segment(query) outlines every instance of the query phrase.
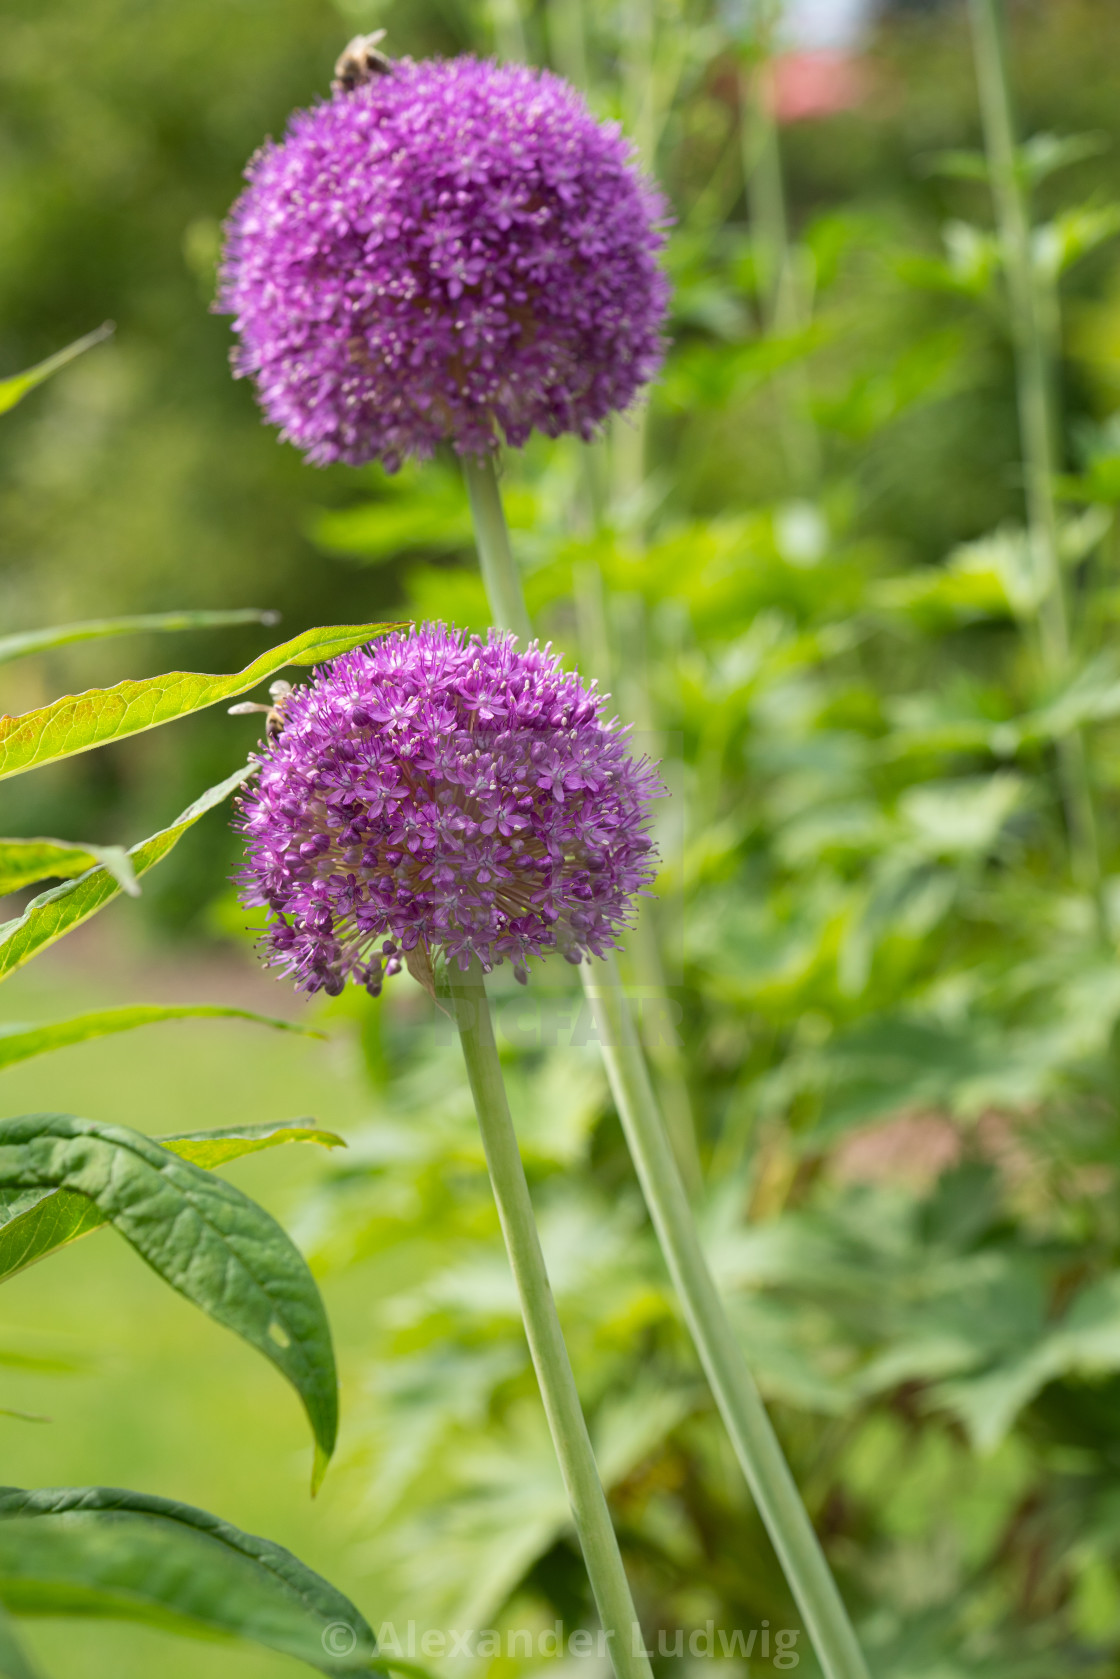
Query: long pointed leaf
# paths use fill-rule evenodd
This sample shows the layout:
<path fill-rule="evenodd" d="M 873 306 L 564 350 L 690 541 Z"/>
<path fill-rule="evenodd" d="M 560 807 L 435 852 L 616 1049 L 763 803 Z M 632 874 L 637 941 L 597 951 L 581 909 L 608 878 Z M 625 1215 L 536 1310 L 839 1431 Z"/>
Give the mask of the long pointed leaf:
<path fill-rule="evenodd" d="M 368 1672 L 376 1659 L 376 1639 L 364 1616 L 346 1597 L 282 1546 L 246 1533 L 208 1513 L 173 1501 L 111 1487 L 39 1489 L 0 1488 L 0 1597 L 14 1613 L 111 1617 L 150 1623 L 174 1631 L 217 1633 L 243 1638 L 293 1656 L 326 1674 Z"/>
<path fill-rule="evenodd" d="M 0 664 L 61 646 L 96 639 L 139 633 L 158 632 L 163 633 L 251 624 L 273 626 L 280 621 L 280 613 L 271 610 L 253 609 L 182 611 L 83 621 L 0 637 Z"/>
<path fill-rule="evenodd" d="M 114 330 L 114 323 L 107 322 L 40 363 L 20 373 L 0 380 L 0 414 L 9 411 L 31 390 L 78 356 L 111 336 Z"/>
<path fill-rule="evenodd" d="M 53 1189 L 11 1190 L 0 1188 L 0 1281 L 5 1280 L 81 1237 L 105 1226 L 108 1216 L 87 1196 L 70 1191 Z"/>
<path fill-rule="evenodd" d="M 86 1197 L 169 1285 L 265 1354 L 295 1387 L 304 1404 L 317 1444 L 317 1465 L 324 1464 L 333 1449 L 337 1428 L 337 1385 L 330 1330 L 319 1293 L 307 1265 L 277 1221 L 235 1187 L 134 1131 L 64 1114 L 36 1114 L 0 1121 L 0 1190 L 16 1194 L 55 1189 Z"/>
<path fill-rule="evenodd" d="M 108 1223 L 108 1214 L 84 1194 L 53 1188 L 0 1190 L 0 1282 Z M 313 1125 L 266 1124 L 153 1139 L 176 1155 L 207 1170 L 261 1150 L 293 1142 L 312 1142 L 328 1148 L 346 1146 L 342 1137 Z"/>
<path fill-rule="evenodd" d="M 121 885 L 104 866 L 99 866 L 73 880 L 39 895 L 28 904 L 20 916 L 0 926 L 0 981 L 83 922 L 119 895 Z M 164 858 L 193 823 L 223 800 L 251 774 L 254 766 L 246 765 L 199 797 L 173 824 L 130 849 L 129 854 L 137 877 Z"/>
<path fill-rule="evenodd" d="M 305 1025 L 233 1007 L 210 1005 L 125 1005 L 116 1008 L 86 1013 L 63 1020 L 39 1025 L 10 1023 L 0 1025 L 0 1070 L 43 1053 L 152 1024 L 183 1019 L 241 1019 L 282 1031 L 320 1038 L 323 1034 Z"/>
<path fill-rule="evenodd" d="M 262 1150 L 293 1142 L 310 1142 L 330 1149 L 347 1146 L 343 1138 L 310 1122 L 302 1124 L 265 1124 L 160 1136 L 156 1141 L 181 1158 L 208 1169 Z"/>
<path fill-rule="evenodd" d="M 25 838 L 0 838 L 0 897 L 48 878 L 71 879 L 96 866 L 104 865 L 129 895 L 140 895 L 131 860 L 123 847 L 82 844 L 41 837 Z"/>
<path fill-rule="evenodd" d="M 389 624 L 367 624 L 313 629 L 263 654 L 241 671 L 227 676 L 175 671 L 147 679 L 125 681 L 113 687 L 65 697 L 45 707 L 14 717 L 0 718 L 0 777 L 14 775 L 161 725 L 250 690 L 287 665 L 310 666 L 329 660 L 387 631 Z"/>

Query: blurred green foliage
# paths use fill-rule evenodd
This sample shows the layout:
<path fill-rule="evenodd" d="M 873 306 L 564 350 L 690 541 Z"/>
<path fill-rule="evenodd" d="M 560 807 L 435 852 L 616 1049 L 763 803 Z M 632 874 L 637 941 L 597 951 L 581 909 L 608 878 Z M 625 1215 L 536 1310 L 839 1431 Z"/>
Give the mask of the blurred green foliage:
<path fill-rule="evenodd" d="M 397 53 L 494 44 L 591 70 L 592 100 L 642 139 L 675 204 L 673 349 L 642 432 L 622 425 L 596 450 L 538 443 L 505 467 L 511 525 L 538 621 L 612 686 L 619 711 L 659 744 L 686 821 L 663 832 L 664 876 L 635 948 L 656 951 L 681 1014 L 680 1041 L 651 1048 L 676 1123 L 696 1122 L 710 1253 L 878 1672 L 916 1679 L 1113 1674 L 1120 1659 L 1120 1142 L 1117 501 L 1120 495 L 1120 260 L 1113 240 L 1120 110 L 1106 66 L 1120 59 L 1120 14 L 1105 0 L 1016 8 L 1015 71 L 1039 218 L 1038 263 L 1060 294 L 1061 550 L 1077 627 L 1070 666 L 1056 681 L 1037 658 L 1040 579 L 1025 523 L 1011 346 L 964 16 L 950 10 L 880 32 L 862 109 L 780 134 L 794 229 L 794 318 L 769 318 L 760 230 L 744 189 L 742 95 L 752 50 L 727 11 L 669 0 L 603 6 L 195 0 L 183 7 L 47 0 L 29 17 L 9 2 L 0 79 L 0 370 L 16 371 L 109 316 L 118 333 L 13 414 L 0 475 L 0 559 L 8 625 L 185 607 L 281 607 L 287 626 L 425 613 L 480 626 L 487 620 L 455 463 L 385 474 L 312 473 L 259 426 L 249 391 L 227 377 L 228 324 L 207 314 L 220 223 L 250 151 L 320 88 L 346 35 L 384 22 Z M 582 1624 L 590 1613 L 532 1383 L 455 1046 L 403 977 L 379 1006 L 342 1000 L 325 1014 L 361 1046 L 373 1095 L 346 1162 L 322 1172 L 296 1229 L 333 1290 L 364 1300 L 342 1335 L 351 1370 L 348 1581 L 370 1618 L 432 1626 Z M 503 993 L 504 1051 L 562 1314 L 648 1627 L 796 1625 L 778 1568 L 731 1462 L 659 1265 L 574 991 L 546 968 L 526 1028 Z M 152 750 L 139 740 L 15 787 L 8 826 L 107 842 L 149 830 L 243 754 L 250 726 L 210 716 Z M 213 826 L 196 831 L 144 898 L 150 926 L 234 931 L 243 918 L 221 891 L 233 848 Z M 1083 729 L 1103 867 L 1088 885 L 1071 867 L 1058 748 Z M 115 647 L 47 656 L 4 679 L 9 711 L 123 668 Z M 231 670 L 259 649 L 259 637 L 227 632 L 189 666 Z"/>

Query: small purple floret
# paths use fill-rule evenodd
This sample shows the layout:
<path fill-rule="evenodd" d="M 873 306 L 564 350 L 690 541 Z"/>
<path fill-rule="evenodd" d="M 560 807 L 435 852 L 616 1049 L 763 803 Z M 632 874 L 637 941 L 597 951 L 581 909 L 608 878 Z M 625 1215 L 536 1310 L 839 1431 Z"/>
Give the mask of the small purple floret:
<path fill-rule="evenodd" d="M 637 895 L 654 877 L 655 852 L 646 830 L 651 799 L 664 792 L 652 764 L 630 757 L 624 728 L 602 718 L 603 697 L 566 671 L 548 647 L 520 651 L 513 637 L 491 631 L 487 642 L 432 624 L 417 631 L 398 632 L 336 660 L 283 702 L 283 729 L 259 757 L 260 777 L 241 803 L 237 826 L 247 839 L 247 860 L 239 881 L 243 902 L 272 911 L 264 940 L 268 961 L 294 976 L 300 989 L 338 994 L 348 978 L 376 992 L 415 950 L 429 958 L 439 950 L 463 969 L 475 955 L 487 971 L 509 956 L 522 980 L 527 957 L 557 949 L 573 963 L 615 946 Z"/>
<path fill-rule="evenodd" d="M 235 371 L 253 378 L 266 416 L 315 463 L 381 461 L 391 470 L 449 440 L 461 454 L 484 455 L 505 440 L 520 447 L 535 427 L 550 436 L 572 431 L 587 439 L 612 411 L 627 409 L 660 365 L 668 287 L 658 263 L 667 209 L 657 189 L 641 175 L 616 124 L 599 123 L 571 86 L 548 72 L 466 58 L 395 63 L 387 74 L 294 115 L 282 142 L 265 144 L 246 171 L 249 184 L 231 215 L 218 307 L 236 318 Z"/>

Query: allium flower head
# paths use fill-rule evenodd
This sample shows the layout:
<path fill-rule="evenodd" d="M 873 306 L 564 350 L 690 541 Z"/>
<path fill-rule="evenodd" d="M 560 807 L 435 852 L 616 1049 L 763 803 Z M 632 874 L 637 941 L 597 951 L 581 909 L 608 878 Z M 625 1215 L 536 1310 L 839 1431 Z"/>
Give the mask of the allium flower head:
<path fill-rule="evenodd" d="M 571 430 L 587 439 L 611 411 L 628 408 L 660 364 L 667 284 L 657 262 L 666 210 L 660 194 L 639 172 L 616 125 L 597 122 L 573 87 L 548 72 L 465 57 L 447 61 L 396 61 L 386 73 L 293 116 L 282 142 L 266 144 L 247 169 L 249 185 L 231 213 L 218 307 L 236 318 L 235 370 L 254 379 L 265 415 L 315 463 L 382 461 L 392 471 L 407 456 L 429 457 L 438 443 L 450 441 L 461 454 L 485 455 L 504 439 L 519 447 L 535 427 L 552 437 Z"/>
<path fill-rule="evenodd" d="M 602 716 L 603 699 L 536 642 L 520 652 L 513 637 L 491 631 L 487 642 L 430 624 L 341 656 L 283 702 L 283 727 L 259 758 L 259 777 L 241 804 L 237 825 L 247 839 L 247 860 L 239 882 L 244 902 L 273 912 L 264 940 L 269 962 L 294 975 L 301 989 L 337 994 L 349 978 L 373 991 L 414 952 L 426 962 L 438 949 L 464 969 L 476 955 L 486 971 L 509 956 L 522 980 L 526 958 L 558 948 L 573 963 L 614 946 L 636 895 L 653 879 L 654 851 L 646 830 L 650 800 L 663 791 L 651 763 L 630 757 L 625 730 Z"/>

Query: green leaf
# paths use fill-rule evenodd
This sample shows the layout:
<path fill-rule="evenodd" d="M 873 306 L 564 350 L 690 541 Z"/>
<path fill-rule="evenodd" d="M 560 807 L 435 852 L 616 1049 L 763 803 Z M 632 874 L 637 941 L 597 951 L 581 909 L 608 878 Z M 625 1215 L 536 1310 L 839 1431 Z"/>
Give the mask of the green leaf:
<path fill-rule="evenodd" d="M 1024 741 L 1059 739 L 1086 723 L 1105 721 L 1120 715 L 1120 665 L 1109 649 L 1087 661 L 1080 669 L 1075 669 L 1067 683 L 1042 706 L 1018 721 L 1019 738 Z"/>
<path fill-rule="evenodd" d="M 46 1189 L 6 1190 L 0 1188 L 0 1281 L 18 1273 L 49 1254 L 106 1224 L 107 1216 L 85 1195 L 70 1191 Z"/>
<path fill-rule="evenodd" d="M 1055 490 L 1059 500 L 1113 506 L 1120 504 L 1120 458 L 1107 456 L 1092 461 L 1083 475 L 1058 475 L 1055 480 Z"/>
<path fill-rule="evenodd" d="M 62 1190 L 0 1190 L 0 1282 L 80 1237 L 106 1225 L 108 1218 L 87 1196 Z M 315 1125 L 268 1124 L 153 1139 L 179 1157 L 207 1169 L 262 1150 L 292 1142 L 312 1142 L 328 1148 L 346 1147 L 343 1138 Z"/>
<path fill-rule="evenodd" d="M 443 553 L 472 550 L 474 539 L 470 511 L 461 473 L 426 469 L 422 480 L 414 474 L 379 485 L 379 498 L 342 509 L 320 509 L 311 518 L 308 533 L 313 543 L 329 552 L 361 557 L 366 563 L 376 564 L 391 560 L 403 552 L 419 549 Z"/>
<path fill-rule="evenodd" d="M 283 1547 L 244 1532 L 206 1512 L 170 1500 L 112 1487 L 36 1489 L 0 1488 L 0 1599 L 16 1614 L 116 1617 L 184 1633 L 206 1633 L 243 1638 L 292 1656 L 327 1674 L 368 1671 L 376 1659 L 375 1636 L 359 1610 L 342 1594 Z"/>
<path fill-rule="evenodd" d="M 325 1034 L 301 1024 L 233 1007 L 210 1005 L 126 1005 L 101 1011 L 96 1011 L 45 1024 L 6 1023 L 0 1026 L 0 1070 L 45 1052 L 155 1023 L 190 1018 L 223 1018 L 242 1019 L 284 1031 L 319 1037 Z"/>
<path fill-rule="evenodd" d="M 45 360 L 29 369 L 0 381 L 0 414 L 9 411 L 31 390 L 87 350 L 111 336 L 115 329 L 113 323 L 107 322 L 101 326 Z"/>
<path fill-rule="evenodd" d="M 31 900 L 20 916 L 0 926 L 0 980 L 82 923 L 115 898 L 121 890 L 119 882 L 102 864 L 75 879 L 53 888 Z M 253 765 L 246 765 L 199 797 L 173 824 L 130 849 L 129 854 L 136 876 L 141 875 L 165 857 L 192 824 L 225 798 L 253 772 Z"/>
<path fill-rule="evenodd" d="M 73 1241 L 105 1225 L 109 1219 L 87 1196 L 60 1189 L 0 1191 L 0 1282 Z M 292 1142 L 312 1142 L 328 1148 L 346 1146 L 341 1136 L 312 1125 L 267 1124 L 177 1136 L 163 1136 L 153 1139 L 179 1157 L 207 1169 L 262 1150 Z"/>
<path fill-rule="evenodd" d="M 1033 260 L 1039 272 L 1053 281 L 1081 259 L 1120 232 L 1120 205 L 1088 205 L 1073 207 L 1060 213 L 1050 222 L 1034 229 L 1032 237 Z"/>
<path fill-rule="evenodd" d="M 138 1132 L 69 1115 L 46 1113 L 0 1121 L 0 1191 L 9 1195 L 9 1220 L 32 1208 L 45 1191 L 57 1190 L 84 1200 L 87 1207 L 52 1202 L 49 1212 L 60 1234 L 59 1219 L 105 1218 L 170 1286 L 265 1354 L 295 1387 L 303 1402 L 317 1445 L 317 1471 L 331 1455 L 337 1430 L 337 1386 L 330 1330 L 319 1293 L 306 1263 L 279 1224 L 239 1190 Z"/>
<path fill-rule="evenodd" d="M 1049 133 L 1041 133 L 1028 139 L 1019 149 L 1019 166 L 1025 178 L 1034 187 L 1062 169 L 1101 154 L 1109 149 L 1112 143 L 1109 135 L 1101 131 L 1060 136 Z"/>
<path fill-rule="evenodd" d="M 180 1157 L 207 1169 L 250 1154 L 291 1142 L 310 1142 L 330 1149 L 346 1146 L 344 1139 L 337 1134 L 312 1124 L 300 1125 L 265 1124 L 256 1126 L 236 1127 L 163 1136 L 157 1139 L 163 1146 Z"/>
<path fill-rule="evenodd" d="M 978 1451 L 992 1451 L 1006 1435 L 1020 1410 L 1049 1382 L 1070 1374 L 1091 1379 L 1120 1370 L 1120 1273 L 1111 1272 L 1089 1284 L 1074 1299 L 1063 1319 L 1051 1330 L 1008 1350 L 1009 1356 L 979 1374 L 942 1383 L 936 1396 L 952 1407 L 964 1423 Z"/>
<path fill-rule="evenodd" d="M 0 664 L 61 646 L 91 640 L 137 633 L 170 632 L 253 624 L 272 626 L 281 621 L 279 612 L 257 609 L 235 609 L 206 611 L 184 611 L 83 621 L 0 637 Z"/>
<path fill-rule="evenodd" d="M 0 1676 L 4 1679 L 40 1679 L 39 1671 L 30 1661 L 20 1643 L 10 1619 L 6 1612 L 0 1609 Z"/>
<path fill-rule="evenodd" d="M 1108 149 L 1111 142 L 1107 134 L 1087 133 L 1064 136 L 1041 133 L 1030 138 L 1018 148 L 1016 159 L 1017 172 L 1025 184 L 1034 187 L 1058 171 L 1099 154 Z M 965 150 L 947 150 L 939 152 L 924 160 L 926 174 L 982 182 L 989 179 L 989 162 L 984 152 Z"/>
<path fill-rule="evenodd" d="M 986 181 L 988 177 L 988 162 L 983 152 L 958 149 L 940 151 L 924 160 L 925 173 L 949 178 Z"/>
<path fill-rule="evenodd" d="M 947 256 L 942 260 L 906 254 L 897 259 L 894 265 L 896 272 L 905 283 L 919 288 L 946 291 L 973 297 L 981 297 L 991 289 L 1000 265 L 999 242 L 992 233 L 962 221 L 950 221 L 941 229 Z"/>
<path fill-rule="evenodd" d="M 103 865 L 129 895 L 138 896 L 140 892 L 129 853 L 121 846 L 101 846 L 37 837 L 33 838 L 0 838 L 0 897 L 41 880 L 52 877 L 71 879 L 99 865 Z"/>
<path fill-rule="evenodd" d="M 1026 532 L 1017 526 L 1002 526 L 982 537 L 954 548 L 943 566 L 930 566 L 871 585 L 872 603 L 889 611 L 900 611 L 934 626 L 953 621 L 966 622 L 1010 616 L 1028 617 L 1036 610 L 1046 588 Z"/>
<path fill-rule="evenodd" d="M 123 681 L 112 688 L 66 697 L 20 716 L 0 718 L 0 777 L 14 775 L 158 726 L 248 691 L 287 665 L 308 666 L 330 660 L 393 627 L 382 623 L 312 629 L 262 655 L 241 671 L 228 676 L 174 671 L 147 679 Z"/>

